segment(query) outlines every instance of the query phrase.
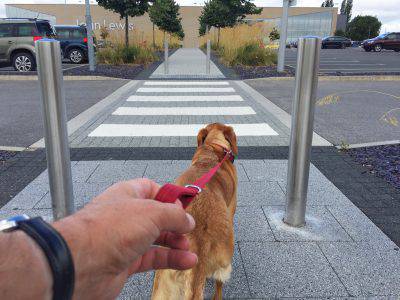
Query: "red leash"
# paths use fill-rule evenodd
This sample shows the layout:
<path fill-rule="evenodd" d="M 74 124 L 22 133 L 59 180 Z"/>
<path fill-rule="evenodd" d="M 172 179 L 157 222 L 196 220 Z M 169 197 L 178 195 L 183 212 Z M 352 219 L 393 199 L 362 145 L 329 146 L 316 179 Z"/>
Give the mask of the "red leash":
<path fill-rule="evenodd" d="M 223 159 L 215 166 L 208 172 L 201 177 L 192 184 L 184 186 L 179 186 L 172 184 L 168 183 L 162 186 L 155 197 L 155 200 L 166 203 L 174 203 L 178 199 L 182 202 L 184 209 L 188 206 L 195 197 L 195 196 L 199 194 L 205 186 L 212 178 L 220 168 L 224 162 L 229 158 L 233 164 L 234 159 L 234 155 L 232 151 L 228 151 L 224 149 L 226 153 Z"/>

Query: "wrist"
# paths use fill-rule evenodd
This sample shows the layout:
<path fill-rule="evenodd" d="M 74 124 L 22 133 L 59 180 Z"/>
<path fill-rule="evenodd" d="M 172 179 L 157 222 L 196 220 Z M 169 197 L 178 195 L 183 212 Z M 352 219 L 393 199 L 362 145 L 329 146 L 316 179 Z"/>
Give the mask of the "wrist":
<path fill-rule="evenodd" d="M 2 283 L 2 298 L 13 298 L 16 290 L 22 298 L 37 299 L 51 299 L 52 295 L 52 288 L 53 282 L 52 273 L 46 257 L 42 250 L 35 241 L 22 231 L 18 230 L 13 232 L 5 233 L 1 233 L 1 238 L 2 252 L 2 258 L 0 262 L 0 273 L 6 274 L 5 279 Z"/>

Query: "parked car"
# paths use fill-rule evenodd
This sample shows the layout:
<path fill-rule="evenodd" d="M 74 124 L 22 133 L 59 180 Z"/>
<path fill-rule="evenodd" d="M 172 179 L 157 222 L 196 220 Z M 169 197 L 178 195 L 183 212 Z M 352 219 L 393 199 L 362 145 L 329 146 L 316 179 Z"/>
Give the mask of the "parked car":
<path fill-rule="evenodd" d="M 47 37 L 54 38 L 54 31 L 49 21 L 48 20 L 25 18 L 0 18 L 0 62 L 11 63 L 15 70 L 22 72 L 32 71 L 36 69 L 35 48 L 35 41 Z"/>
<path fill-rule="evenodd" d="M 329 36 L 331 37 L 326 37 L 323 39 L 322 40 L 322 47 L 323 49 L 328 48 L 338 48 L 345 49 L 346 47 L 350 47 L 352 43 L 350 39 L 345 37 L 337 36 Z"/>
<path fill-rule="evenodd" d="M 398 32 L 390 32 L 392 33 L 388 33 L 382 34 L 374 38 L 370 39 L 368 39 L 362 42 L 362 47 L 363 47 L 365 51 L 369 52 L 373 50 L 373 51 L 378 52 L 382 51 L 382 49 L 393 50 L 399 53 L 400 49 L 400 33 Z"/>
<path fill-rule="evenodd" d="M 73 63 L 79 64 L 85 62 L 88 56 L 87 31 L 85 26 L 71 25 L 56 25 L 54 26 L 56 33 L 56 39 L 60 41 L 60 44 L 63 57 L 70 60 Z M 94 42 L 95 45 L 95 39 Z"/>

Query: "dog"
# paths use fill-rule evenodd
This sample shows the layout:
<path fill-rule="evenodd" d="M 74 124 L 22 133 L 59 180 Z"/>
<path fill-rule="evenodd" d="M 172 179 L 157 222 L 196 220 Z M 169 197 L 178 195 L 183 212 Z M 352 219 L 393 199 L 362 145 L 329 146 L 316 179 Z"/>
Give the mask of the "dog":
<path fill-rule="evenodd" d="M 237 202 L 237 171 L 232 161 L 226 160 L 216 174 L 206 186 L 187 207 L 187 212 L 191 214 L 196 222 L 196 227 L 188 236 L 191 251 L 198 255 L 198 264 L 190 270 L 183 271 L 169 270 L 158 270 L 155 274 L 152 295 L 152 300 L 189 299 L 203 299 L 204 289 L 207 277 L 215 280 L 215 291 L 213 299 L 222 299 L 222 285 L 229 280 L 232 269 L 231 263 L 234 251 L 234 218 Z M 191 184 L 216 165 L 224 158 L 226 151 L 232 151 L 236 156 L 238 152 L 236 136 L 233 128 L 219 123 L 215 123 L 207 126 L 199 131 L 197 138 L 198 147 L 193 157 L 191 166 L 176 180 L 175 184 L 183 186 Z"/>

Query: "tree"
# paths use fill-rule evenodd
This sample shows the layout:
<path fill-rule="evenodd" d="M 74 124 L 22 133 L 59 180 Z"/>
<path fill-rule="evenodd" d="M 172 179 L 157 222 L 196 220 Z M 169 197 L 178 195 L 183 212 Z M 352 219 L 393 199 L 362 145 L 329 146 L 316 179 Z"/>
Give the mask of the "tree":
<path fill-rule="evenodd" d="M 280 39 L 280 34 L 278 30 L 276 30 L 278 29 L 274 27 L 270 33 L 269 36 L 270 40 L 272 41 Z"/>
<path fill-rule="evenodd" d="M 371 16 L 356 16 L 348 25 L 346 34 L 353 40 L 357 41 L 361 41 L 371 37 L 375 37 L 379 34 L 382 24 L 377 17 Z"/>
<path fill-rule="evenodd" d="M 336 36 L 344 36 L 342 37 L 346 36 L 346 35 L 345 31 L 341 30 L 342 29 L 337 29 L 334 34 Z"/>
<path fill-rule="evenodd" d="M 333 0 L 326 0 L 322 3 L 321 7 L 334 7 L 334 5 Z"/>
<path fill-rule="evenodd" d="M 248 0 L 209 0 L 205 5 L 199 18 L 200 27 L 199 30 L 199 35 L 204 35 L 206 31 L 206 26 L 212 27 L 216 27 L 218 30 L 218 34 L 217 45 L 219 45 L 220 35 L 220 29 L 227 27 L 233 27 L 237 24 L 243 21 L 246 15 L 260 14 L 262 10 L 261 8 L 257 8 L 255 4 L 252 3 Z"/>
<path fill-rule="evenodd" d="M 347 13 L 346 12 L 345 10 L 347 1 L 345 0 L 343 0 L 341 4 L 340 13 L 341 14 L 343 15 Z"/>
<path fill-rule="evenodd" d="M 181 23 L 181 19 L 179 16 L 179 5 L 173 0 L 156 0 L 150 8 L 149 13 L 150 19 L 157 27 L 163 31 L 177 36 L 178 38 L 183 39 L 184 35 L 183 29 Z"/>
<path fill-rule="evenodd" d="M 347 14 L 347 23 L 349 23 L 351 19 L 352 13 L 353 4 L 353 0 L 347 0 L 346 2 L 345 9 L 345 11 L 344 9 L 346 16 Z"/>
<path fill-rule="evenodd" d="M 119 14 L 121 19 L 125 19 L 125 45 L 128 46 L 129 44 L 129 23 L 128 18 L 131 17 L 140 16 L 147 12 L 149 5 L 149 0 L 123 0 L 125 1 L 117 0 L 97 0 L 98 5 L 102 6 L 104 8 L 115 12 Z"/>

